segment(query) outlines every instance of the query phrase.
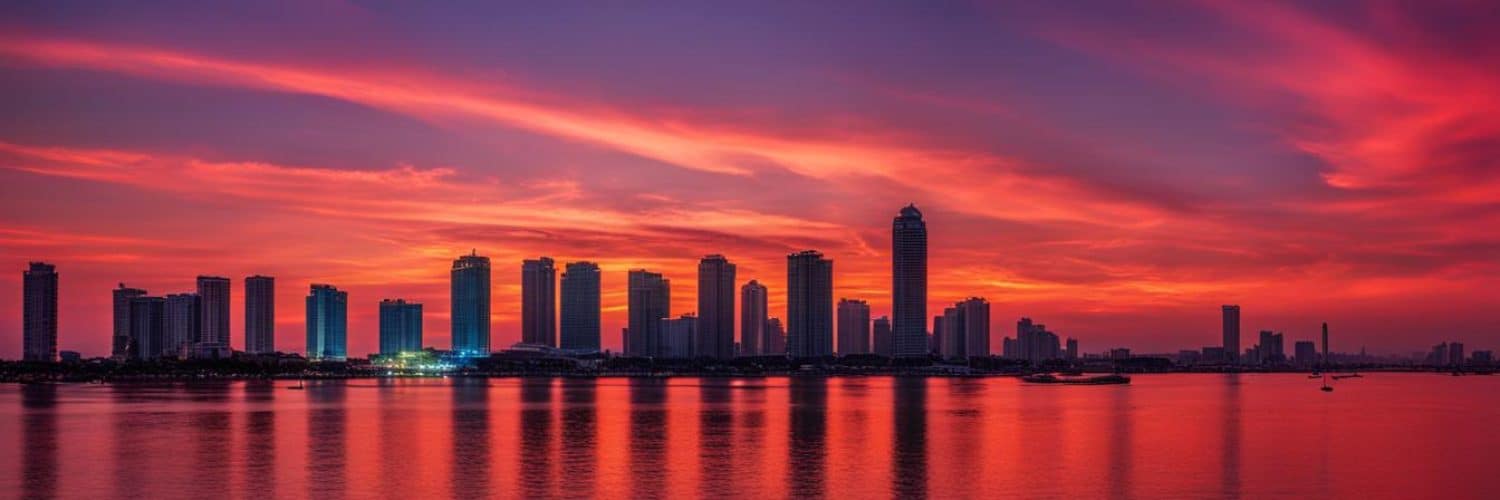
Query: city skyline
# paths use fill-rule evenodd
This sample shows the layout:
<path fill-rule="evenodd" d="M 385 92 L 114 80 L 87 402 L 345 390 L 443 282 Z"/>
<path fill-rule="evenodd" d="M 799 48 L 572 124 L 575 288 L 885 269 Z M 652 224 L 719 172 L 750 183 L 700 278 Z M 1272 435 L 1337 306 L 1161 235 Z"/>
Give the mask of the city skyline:
<path fill-rule="evenodd" d="M 194 290 L 194 275 L 273 276 L 282 282 L 275 304 L 275 346 L 284 352 L 302 349 L 300 288 L 328 282 L 350 292 L 350 350 L 375 351 L 379 298 L 400 297 L 426 305 L 428 344 L 451 346 L 448 261 L 477 247 L 494 261 L 493 348 L 519 340 L 522 311 L 515 263 L 539 255 L 600 265 L 603 348 L 617 348 L 626 317 L 623 272 L 654 269 L 678 285 L 673 311 L 695 311 L 695 261 L 719 253 L 773 290 L 768 309 L 784 317 L 784 254 L 812 247 L 837 260 L 834 297 L 859 298 L 893 321 L 891 209 L 914 202 L 930 222 L 924 322 L 965 296 L 987 297 L 996 334 L 1024 315 L 1091 346 L 1128 345 L 1147 352 L 1202 345 L 1220 329 L 1219 305 L 1244 306 L 1242 343 L 1263 328 L 1311 339 L 1325 320 L 1349 337 L 1340 350 L 1406 353 L 1444 337 L 1475 345 L 1500 345 L 1500 318 L 1495 317 L 1497 180 L 1488 146 L 1497 135 L 1487 21 L 1455 5 L 1197 3 L 1133 6 L 1104 2 L 1079 9 L 1033 4 L 866 5 L 642 6 L 627 19 L 545 5 L 520 18 L 493 4 L 420 15 L 401 5 L 294 5 L 230 20 L 213 4 L 76 7 L 23 3 L 0 6 L 3 107 L 11 118 L 0 128 L 0 276 L 0 318 L 20 318 L 25 263 L 39 259 L 60 269 L 59 350 L 111 352 L 112 297 L 100 292 L 121 282 L 160 295 Z M 0 358 L 21 358 L 22 325 L 11 319 L 0 325 Z M 229 342 L 243 349 L 243 308 L 234 284 Z"/>

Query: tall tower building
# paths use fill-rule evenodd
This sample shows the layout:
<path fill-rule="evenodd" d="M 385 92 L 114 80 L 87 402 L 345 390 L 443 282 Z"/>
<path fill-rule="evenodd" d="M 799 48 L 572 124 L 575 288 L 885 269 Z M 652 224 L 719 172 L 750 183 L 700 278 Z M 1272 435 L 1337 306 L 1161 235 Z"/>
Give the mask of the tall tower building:
<path fill-rule="evenodd" d="M 557 347 L 556 311 L 556 273 L 553 259 L 546 257 L 524 260 L 522 267 L 522 343 Z"/>
<path fill-rule="evenodd" d="M 838 347 L 837 351 L 838 355 L 843 356 L 855 354 L 868 354 L 870 350 L 870 308 L 865 301 L 845 298 L 838 301 L 837 312 L 838 317 L 837 328 L 838 335 L 837 343 Z"/>
<path fill-rule="evenodd" d="M 818 251 L 808 250 L 788 255 L 788 269 L 787 353 L 793 357 L 815 357 L 831 355 L 833 351 L 833 324 L 832 261 L 824 258 Z"/>
<path fill-rule="evenodd" d="M 960 312 L 963 319 L 963 326 L 961 334 L 964 339 L 964 357 L 987 357 L 991 354 L 990 339 L 990 305 L 984 298 L 972 297 L 958 303 L 956 307 Z"/>
<path fill-rule="evenodd" d="M 201 304 L 198 295 L 194 293 L 168 294 L 165 299 L 165 342 L 158 354 L 164 357 L 184 358 L 193 355 L 194 339 L 201 327 Z"/>
<path fill-rule="evenodd" d="M 894 351 L 895 356 L 926 356 L 928 352 L 926 332 L 927 272 L 927 231 L 921 212 L 912 204 L 902 209 L 893 222 L 892 283 L 892 312 Z"/>
<path fill-rule="evenodd" d="M 1232 364 L 1239 362 L 1240 346 L 1240 305 L 1223 305 L 1222 310 L 1223 323 L 1222 332 L 1222 340 L 1225 353 L 1225 362 Z"/>
<path fill-rule="evenodd" d="M 662 329 L 662 319 L 670 317 L 670 280 L 663 278 L 661 274 L 639 269 L 629 271 L 628 282 L 628 341 L 625 349 L 626 355 L 643 357 L 662 356 L 665 344 Z"/>
<path fill-rule="evenodd" d="M 245 317 L 245 351 L 252 354 L 269 354 L 275 352 L 275 324 L 274 278 L 256 275 L 245 278 L 245 301 L 244 305 Z"/>
<path fill-rule="evenodd" d="M 780 319 L 775 317 L 767 319 L 765 330 L 766 347 L 763 354 L 776 355 L 787 355 L 786 332 Z"/>
<path fill-rule="evenodd" d="M 310 288 L 310 293 L 306 300 L 306 341 L 307 359 L 315 361 L 344 361 L 347 357 L 347 293 L 327 284 L 313 284 Z"/>
<path fill-rule="evenodd" d="M 872 329 L 873 343 L 873 353 L 884 356 L 891 356 L 893 352 L 892 344 L 893 344 L 890 318 L 883 316 L 874 320 Z"/>
<path fill-rule="evenodd" d="M 1324 367 L 1331 365 L 1331 360 L 1329 356 L 1329 344 L 1328 325 L 1325 321 L 1322 325 L 1322 355 L 1321 359 Z"/>
<path fill-rule="evenodd" d="M 757 281 L 752 279 L 741 287 L 741 320 L 740 324 L 741 350 L 742 354 L 749 356 L 760 355 L 770 345 L 766 338 L 766 322 L 768 317 L 767 300 L 768 289 Z"/>
<path fill-rule="evenodd" d="M 131 344 L 131 320 L 130 303 L 133 298 L 145 296 L 147 291 L 143 289 L 130 288 L 121 283 L 112 291 L 113 305 L 113 320 L 112 357 L 117 360 L 132 359 L 133 348 Z"/>
<path fill-rule="evenodd" d="M 450 273 L 451 283 L 451 331 L 452 350 L 462 356 L 487 356 L 490 351 L 490 304 L 491 296 L 490 277 L 490 261 L 488 257 L 478 256 L 476 251 L 467 256 L 462 256 L 455 260 Z"/>
<path fill-rule="evenodd" d="M 166 333 L 165 299 L 161 297 L 140 296 L 130 299 L 130 313 L 131 359 L 144 360 L 158 359 L 165 345 Z"/>
<path fill-rule="evenodd" d="M 231 284 L 228 278 L 209 276 L 198 276 L 197 281 L 197 294 L 199 298 L 199 337 L 195 340 L 197 356 L 212 358 L 227 358 L 230 353 L 230 316 Z"/>
<path fill-rule="evenodd" d="M 963 359 L 968 358 L 965 332 L 966 324 L 963 312 L 958 306 L 944 308 L 942 317 L 935 318 L 933 330 L 935 335 L 939 335 L 941 339 L 938 346 L 938 352 L 943 358 L 952 359 Z"/>
<path fill-rule="evenodd" d="M 579 351 L 599 351 L 601 347 L 601 276 L 598 264 L 590 262 L 574 262 L 566 264 L 561 280 L 561 348 Z"/>
<path fill-rule="evenodd" d="M 23 274 L 23 359 L 27 361 L 54 362 L 57 358 L 58 310 L 58 275 L 53 265 L 40 262 L 30 262 L 28 268 Z"/>
<path fill-rule="evenodd" d="M 423 304 L 408 302 L 402 299 L 383 299 L 379 306 L 379 354 L 386 356 L 396 355 L 405 352 L 422 351 L 423 319 Z"/>
<path fill-rule="evenodd" d="M 702 258 L 698 268 L 698 312 L 696 330 L 697 340 L 694 347 L 694 356 L 720 359 L 730 359 L 734 357 L 734 327 L 736 266 L 721 255 L 710 255 Z"/>

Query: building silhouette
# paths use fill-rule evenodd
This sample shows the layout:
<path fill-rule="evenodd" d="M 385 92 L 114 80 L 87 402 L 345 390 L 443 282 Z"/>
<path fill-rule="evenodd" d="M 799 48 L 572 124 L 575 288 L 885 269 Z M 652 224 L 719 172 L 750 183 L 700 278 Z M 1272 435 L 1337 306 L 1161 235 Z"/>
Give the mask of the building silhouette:
<path fill-rule="evenodd" d="M 763 354 L 768 355 L 787 355 L 787 342 L 786 331 L 780 318 L 772 317 L 766 320 L 765 335 L 766 342 L 767 347 Z"/>
<path fill-rule="evenodd" d="M 786 330 L 787 353 L 794 358 L 827 356 L 833 354 L 833 320 L 832 261 L 824 258 L 818 251 L 808 250 L 788 255 L 787 266 L 788 306 Z"/>
<path fill-rule="evenodd" d="M 146 295 L 147 291 L 143 289 L 131 288 L 121 283 L 112 291 L 113 305 L 113 332 L 111 356 L 117 360 L 133 359 L 131 327 L 131 313 L 130 304 L 132 299 Z"/>
<path fill-rule="evenodd" d="M 958 310 L 963 322 L 962 328 L 954 331 L 960 332 L 964 340 L 964 348 L 963 357 L 982 357 L 990 355 L 990 305 L 984 298 L 972 297 L 959 302 L 954 306 Z"/>
<path fill-rule="evenodd" d="M 894 356 L 927 356 L 929 348 L 926 330 L 927 274 L 927 230 L 920 211 L 913 205 L 907 205 L 893 221 L 892 246 L 892 311 Z"/>
<path fill-rule="evenodd" d="M 741 347 L 741 355 L 753 356 L 762 354 L 770 345 L 767 335 L 766 325 L 768 317 L 768 289 L 757 281 L 752 279 L 741 287 L 741 320 L 740 325 Z"/>
<path fill-rule="evenodd" d="M 273 277 L 256 275 L 245 278 L 244 284 L 245 292 L 244 306 L 245 322 L 244 334 L 245 338 L 244 351 L 251 354 L 269 354 L 275 352 L 275 283 Z"/>
<path fill-rule="evenodd" d="M 165 340 L 159 351 L 152 356 L 175 358 L 185 358 L 194 354 L 195 339 L 201 328 L 201 301 L 196 293 L 168 294 L 165 299 Z"/>
<path fill-rule="evenodd" d="M 934 350 L 942 357 L 946 359 L 959 359 L 966 358 L 966 338 L 964 334 L 965 328 L 964 319 L 958 307 L 948 307 L 943 309 L 943 315 L 934 318 L 933 328 L 934 342 Z"/>
<path fill-rule="evenodd" d="M 1240 344 L 1240 305 L 1223 305 L 1222 310 L 1222 345 L 1225 357 L 1224 362 L 1232 364 L 1239 362 Z"/>
<path fill-rule="evenodd" d="M 659 274 L 640 269 L 628 271 L 628 316 L 625 351 L 626 355 L 644 357 L 661 356 L 664 343 L 662 337 L 662 319 L 670 317 L 670 281 Z"/>
<path fill-rule="evenodd" d="M 522 266 L 522 343 L 557 347 L 556 325 L 556 275 L 554 261 L 548 257 L 524 260 Z"/>
<path fill-rule="evenodd" d="M 23 274 L 23 360 L 30 361 L 52 362 L 57 360 L 58 308 L 58 275 L 53 265 L 42 262 L 30 262 L 28 268 Z"/>
<path fill-rule="evenodd" d="M 698 312 L 696 329 L 697 341 L 694 348 L 694 356 L 725 360 L 735 357 L 735 298 L 736 266 L 721 255 L 709 255 L 701 258 L 698 269 Z"/>
<path fill-rule="evenodd" d="M 598 265 L 591 262 L 581 261 L 566 264 L 561 280 L 561 307 L 560 348 L 575 351 L 599 351 L 601 347 L 601 274 Z"/>
<path fill-rule="evenodd" d="M 423 304 L 407 302 L 403 299 L 383 299 L 379 305 L 379 354 L 389 356 L 405 352 L 422 351 L 423 327 Z"/>
<path fill-rule="evenodd" d="M 165 308 L 166 302 L 164 298 L 152 296 L 138 296 L 130 299 L 130 339 L 131 351 L 128 359 L 143 360 L 151 360 L 159 358 L 165 346 L 166 324 Z"/>
<path fill-rule="evenodd" d="M 838 320 L 837 325 L 838 335 L 837 342 L 838 346 L 837 353 L 841 356 L 856 354 L 867 354 L 871 352 L 870 345 L 871 326 L 870 313 L 870 307 L 864 300 L 846 299 L 840 299 L 837 308 Z"/>
<path fill-rule="evenodd" d="M 200 314 L 198 336 L 195 340 L 195 356 L 214 359 L 230 357 L 230 316 L 231 284 L 228 278 L 212 276 L 198 276 L 197 281 L 197 290 Z"/>
<path fill-rule="evenodd" d="M 1316 343 L 1312 341 L 1297 341 L 1294 345 L 1294 363 L 1299 366 L 1306 367 L 1311 367 L 1317 365 L 1319 357 L 1317 349 Z"/>
<path fill-rule="evenodd" d="M 893 344 L 891 323 L 889 317 L 882 316 L 873 320 L 872 329 L 872 349 L 874 354 L 885 356 L 891 356 L 893 353 Z"/>
<path fill-rule="evenodd" d="M 1017 335 L 1010 352 L 1006 353 L 1007 358 L 1024 360 L 1034 364 L 1040 364 L 1051 360 L 1060 359 L 1061 353 L 1058 335 L 1046 329 L 1045 325 L 1033 322 L 1030 318 L 1023 317 L 1017 323 Z"/>
<path fill-rule="evenodd" d="M 453 263 L 450 275 L 450 311 L 452 351 L 461 356 L 487 356 L 490 351 L 490 308 L 491 282 L 490 261 L 488 257 L 478 255 L 474 250 L 470 255 L 458 257 Z"/>
<path fill-rule="evenodd" d="M 673 359 L 687 359 L 696 357 L 700 355 L 695 348 L 696 340 L 702 337 L 696 332 L 700 324 L 699 318 L 691 314 L 686 314 L 676 318 L 663 318 L 659 320 L 662 343 L 659 349 L 658 357 Z"/>
<path fill-rule="evenodd" d="M 315 361 L 344 361 L 347 357 L 347 293 L 327 284 L 311 284 L 309 295 L 306 299 L 306 347 L 307 359 Z"/>
<path fill-rule="evenodd" d="M 1080 357 L 1078 341 L 1073 338 L 1066 338 L 1064 358 L 1069 361 L 1077 360 Z M 1196 355 L 1196 351 L 1189 351 L 1192 352 Z"/>

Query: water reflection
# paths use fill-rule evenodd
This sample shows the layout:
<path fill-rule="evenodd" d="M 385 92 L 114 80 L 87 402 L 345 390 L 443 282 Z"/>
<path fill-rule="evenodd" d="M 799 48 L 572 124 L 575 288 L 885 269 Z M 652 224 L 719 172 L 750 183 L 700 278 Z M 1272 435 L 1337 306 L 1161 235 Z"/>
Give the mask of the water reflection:
<path fill-rule="evenodd" d="M 490 495 L 490 448 L 489 381 L 484 379 L 456 378 L 452 380 L 451 432 L 453 459 L 450 469 L 450 488 L 453 498 L 481 498 Z"/>
<path fill-rule="evenodd" d="M 147 445 L 150 437 L 144 432 L 158 426 L 150 418 L 150 414 L 136 410 L 136 406 L 148 402 L 152 388 L 143 385 L 126 384 L 110 386 L 111 398 L 117 409 L 111 423 L 113 451 L 113 492 L 117 497 L 140 498 L 147 495 L 147 488 L 153 479 L 147 475 L 150 464 L 145 462 L 150 457 Z"/>
<path fill-rule="evenodd" d="M 306 391 L 310 406 L 307 415 L 307 461 L 308 479 L 306 483 L 309 496 L 315 498 L 343 498 L 347 491 L 347 418 L 345 402 L 347 398 L 347 388 L 342 380 L 308 385 Z"/>
<path fill-rule="evenodd" d="M 824 377 L 791 377 L 789 384 L 790 410 L 789 419 L 789 458 L 788 481 L 791 497 L 796 498 L 820 497 L 824 494 L 825 477 L 827 418 L 827 389 L 828 379 Z"/>
<path fill-rule="evenodd" d="M 665 406 L 667 399 L 666 380 L 655 378 L 632 378 L 629 382 L 630 414 L 630 466 L 632 485 L 632 497 L 661 497 L 665 488 L 666 459 L 667 413 Z"/>
<path fill-rule="evenodd" d="M 20 387 L 23 411 L 23 435 L 24 447 L 22 451 L 22 493 L 24 498 L 50 498 L 55 496 L 58 482 L 58 436 L 57 391 L 56 386 L 48 384 L 31 384 Z"/>
<path fill-rule="evenodd" d="M 700 496 L 707 497 L 718 495 L 725 491 L 734 491 L 733 449 L 732 451 L 734 416 L 732 403 L 733 390 L 729 379 L 704 379 L 699 386 L 699 434 Z"/>
<path fill-rule="evenodd" d="M 1220 448 L 1221 452 L 1221 498 L 1232 499 L 1240 498 L 1241 487 L 1240 470 L 1242 432 L 1241 411 L 1241 388 L 1242 382 L 1240 374 L 1226 374 L 1221 385 L 1220 421 L 1222 428 Z"/>
<path fill-rule="evenodd" d="M 1132 497 L 1131 490 L 1133 462 L 1133 416 L 1131 404 L 1132 391 L 1127 387 L 1121 387 L 1116 390 L 1109 391 L 1111 413 L 1110 417 L 1111 425 L 1109 440 L 1110 462 L 1108 477 L 1111 498 L 1123 499 Z"/>
<path fill-rule="evenodd" d="M 199 484 L 230 485 L 229 468 L 221 466 L 230 452 L 230 422 L 231 414 L 226 403 L 230 400 L 232 387 L 227 383 L 191 384 L 182 387 L 186 392 L 194 410 L 187 413 L 186 424 L 179 429 L 190 430 L 193 436 L 193 457 L 191 474 L 185 477 L 172 477 L 177 481 L 193 481 Z M 162 474 L 162 471 L 152 470 L 151 474 Z"/>
<path fill-rule="evenodd" d="M 576 498 L 593 496 L 599 463 L 597 457 L 597 403 L 598 380 L 591 378 L 566 378 L 561 381 L 564 405 L 561 418 L 562 424 L 561 459 L 564 495 Z"/>
<path fill-rule="evenodd" d="M 400 379 L 383 379 L 377 381 L 377 399 L 380 403 L 378 412 L 379 426 L 380 474 L 379 481 L 382 491 L 400 491 L 400 487 L 407 482 L 405 476 L 415 467 L 416 451 L 415 440 L 421 436 L 420 419 L 416 411 L 404 402 L 406 394 L 403 387 L 408 381 Z"/>
<path fill-rule="evenodd" d="M 545 497 L 550 494 L 549 487 L 555 482 L 552 466 L 555 462 L 551 455 L 553 432 L 552 404 L 553 390 L 552 386 L 553 380 L 549 378 L 522 379 L 521 385 L 520 438 L 521 481 L 524 495 L 529 498 Z"/>
<path fill-rule="evenodd" d="M 894 437 L 892 487 L 894 496 L 898 498 L 925 498 L 927 491 L 927 379 L 918 377 L 896 377 L 894 383 Z"/>
<path fill-rule="evenodd" d="M 244 455 L 245 469 L 244 490 L 249 498 L 273 498 L 277 496 L 275 468 L 277 451 L 276 446 L 276 413 L 275 409 L 276 387 L 273 383 L 253 383 L 245 387 L 244 398 L 247 406 L 243 431 L 245 443 Z"/>

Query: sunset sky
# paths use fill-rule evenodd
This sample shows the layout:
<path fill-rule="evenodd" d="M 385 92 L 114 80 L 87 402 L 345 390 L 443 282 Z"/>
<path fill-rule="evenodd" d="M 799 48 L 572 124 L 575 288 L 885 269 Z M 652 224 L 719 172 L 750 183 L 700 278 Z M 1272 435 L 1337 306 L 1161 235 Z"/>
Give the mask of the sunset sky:
<path fill-rule="evenodd" d="M 1408 353 L 1451 339 L 1481 350 L 1500 346 L 1500 24 L 1492 2 L 1320 2 L 1305 6 L 1259 2 L 1016 2 L 1016 6 L 933 2 L 746 2 L 744 7 L 689 1 L 652 7 L 545 2 L 426 11 L 418 3 L 332 2 L 215 5 L 184 3 L 5 2 L 0 15 L 0 359 L 21 356 L 21 273 L 32 259 L 56 264 L 61 277 L 60 349 L 108 356 L 110 291 L 119 281 L 160 294 L 191 290 L 199 273 L 234 279 L 232 345 L 243 348 L 243 277 L 260 273 L 277 277 L 277 349 L 301 351 L 307 285 L 327 282 L 350 292 L 350 356 L 377 349 L 377 302 L 400 297 L 426 304 L 425 344 L 448 348 L 448 269 L 453 258 L 474 248 L 494 261 L 494 346 L 518 340 L 521 259 L 538 256 L 599 262 L 604 270 L 604 347 L 618 349 L 625 320 L 625 270 L 644 266 L 671 278 L 674 314 L 695 310 L 696 259 L 719 252 L 771 288 L 772 315 L 785 317 L 785 254 L 810 247 L 834 259 L 835 297 L 866 298 L 877 316 L 890 313 L 890 219 L 909 201 L 924 210 L 930 234 L 930 315 L 964 296 L 984 296 L 992 303 L 994 347 L 1026 315 L 1093 352 L 1123 345 L 1147 353 L 1218 344 L 1220 304 L 1241 304 L 1246 347 L 1259 329 L 1285 331 L 1290 342 L 1309 339 L 1328 320 L 1336 350 Z"/>

